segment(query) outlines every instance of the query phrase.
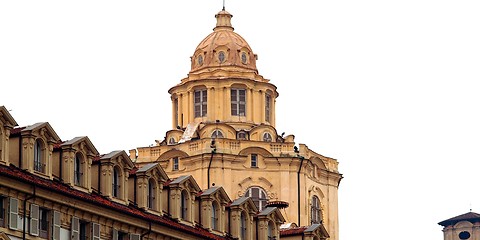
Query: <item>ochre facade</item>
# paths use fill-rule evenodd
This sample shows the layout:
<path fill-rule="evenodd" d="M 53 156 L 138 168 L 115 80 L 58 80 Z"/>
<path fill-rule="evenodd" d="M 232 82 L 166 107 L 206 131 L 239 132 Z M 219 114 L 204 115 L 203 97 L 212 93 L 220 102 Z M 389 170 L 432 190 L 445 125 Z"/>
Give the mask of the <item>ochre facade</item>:
<path fill-rule="evenodd" d="M 275 127 L 275 118 L 276 99 L 279 95 L 276 86 L 259 74 L 256 65 L 257 56 L 246 41 L 234 31 L 231 21 L 232 15 L 223 9 L 216 15 L 217 23 L 212 33 L 199 43 L 191 58 L 191 72 L 170 90 L 172 105 L 172 130 L 166 132 L 164 139 L 156 141 L 156 145 L 130 150 L 130 156 L 136 164 L 159 163 L 169 176 L 176 177 L 187 175 L 193 176 L 202 189 L 220 185 L 230 197 L 254 196 L 254 200 L 258 208 L 273 202 L 283 203 L 281 211 L 284 215 L 285 221 L 301 227 L 321 222 L 332 239 L 338 239 L 338 187 L 342 176 L 338 170 L 338 163 L 335 159 L 324 156 L 313 151 L 304 144 L 295 144 L 294 135 L 279 134 Z"/>
<path fill-rule="evenodd" d="M 133 149 L 127 154 L 124 150 L 101 154 L 86 135 L 63 141 L 47 121 L 19 127 L 17 122 L 6 108 L 0 105 L 0 240 L 37 239 L 69 240 L 212 239 L 268 240 L 277 239 L 319 240 L 326 239 L 338 240 L 338 187 L 342 176 L 338 171 L 338 164 L 335 159 L 323 156 L 311 150 L 304 144 L 295 144 L 293 135 L 278 134 L 275 127 L 275 100 L 279 96 L 275 86 L 259 74 L 256 65 L 257 56 L 243 38 L 233 31 L 230 13 L 223 10 L 216 15 L 217 23 L 213 31 L 198 45 L 191 59 L 191 70 L 186 78 L 170 89 L 172 105 L 172 129 L 155 146 Z"/>

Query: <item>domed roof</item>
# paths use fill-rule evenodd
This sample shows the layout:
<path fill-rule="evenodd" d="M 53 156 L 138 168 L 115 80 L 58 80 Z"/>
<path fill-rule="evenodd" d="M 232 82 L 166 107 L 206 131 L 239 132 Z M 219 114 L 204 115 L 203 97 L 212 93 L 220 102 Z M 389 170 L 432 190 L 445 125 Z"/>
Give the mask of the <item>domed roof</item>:
<path fill-rule="evenodd" d="M 256 59 L 257 57 L 243 37 L 233 31 L 234 29 L 231 24 L 232 15 L 228 12 L 223 10 L 215 15 L 217 22 L 216 26 L 213 30 L 213 32 L 200 42 L 191 58 L 191 72 L 201 71 L 212 67 L 216 68 L 220 67 L 231 66 L 239 67 L 245 70 L 257 73 L 256 64 Z"/>

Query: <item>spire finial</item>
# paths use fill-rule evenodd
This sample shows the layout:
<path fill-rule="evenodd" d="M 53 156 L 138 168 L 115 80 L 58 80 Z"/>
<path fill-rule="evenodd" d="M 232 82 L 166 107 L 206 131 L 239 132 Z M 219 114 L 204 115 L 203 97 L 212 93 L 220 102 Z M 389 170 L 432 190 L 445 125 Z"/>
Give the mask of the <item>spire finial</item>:
<path fill-rule="evenodd" d="M 223 0 L 223 6 L 222 10 L 225 11 L 225 0 Z"/>

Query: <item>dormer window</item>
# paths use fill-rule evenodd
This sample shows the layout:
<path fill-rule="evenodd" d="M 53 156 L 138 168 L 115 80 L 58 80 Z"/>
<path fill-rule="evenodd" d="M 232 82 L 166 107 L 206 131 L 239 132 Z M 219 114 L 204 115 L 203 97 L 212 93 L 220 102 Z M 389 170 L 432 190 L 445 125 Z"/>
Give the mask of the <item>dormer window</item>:
<path fill-rule="evenodd" d="M 201 55 L 200 54 L 197 58 L 197 62 L 199 66 L 203 65 L 203 56 Z"/>
<path fill-rule="evenodd" d="M 182 191 L 181 194 L 181 219 L 186 220 L 187 220 L 188 216 L 188 199 L 189 201 L 188 193 L 186 191 Z"/>
<path fill-rule="evenodd" d="M 45 173 L 45 167 L 44 150 L 44 145 L 41 139 L 36 139 L 34 149 L 34 170 L 37 172 Z"/>
<path fill-rule="evenodd" d="M 175 145 L 176 143 L 175 139 L 176 138 L 173 137 L 169 138 L 168 144 L 171 145 Z"/>
<path fill-rule="evenodd" d="M 266 142 L 272 142 L 272 137 L 270 133 L 266 132 L 263 134 L 263 141 Z"/>
<path fill-rule="evenodd" d="M 120 197 L 120 188 L 121 178 L 120 180 L 121 175 L 120 170 L 117 168 L 119 167 L 114 167 L 113 173 L 112 190 L 112 196 L 118 198 Z"/>
<path fill-rule="evenodd" d="M 274 240 L 276 239 L 275 228 L 275 224 L 271 221 L 269 221 L 268 224 L 268 240 Z"/>
<path fill-rule="evenodd" d="M 246 90 L 244 89 L 231 89 L 231 115 L 234 116 L 246 116 Z"/>
<path fill-rule="evenodd" d="M 241 212 L 240 221 L 240 227 L 241 227 L 240 231 L 240 235 L 242 240 L 245 240 L 247 235 L 247 217 L 244 211 Z"/>
<path fill-rule="evenodd" d="M 147 207 L 150 209 L 155 209 L 155 183 L 153 179 L 150 179 L 148 183 L 148 187 L 147 202 Z"/>
<path fill-rule="evenodd" d="M 215 129 L 212 133 L 211 138 L 224 138 L 224 136 L 221 130 L 217 129 Z"/>
<path fill-rule="evenodd" d="M 80 153 L 76 153 L 75 155 L 74 166 L 74 184 L 77 185 L 82 185 L 83 175 L 82 166 L 83 158 L 81 154 Z"/>

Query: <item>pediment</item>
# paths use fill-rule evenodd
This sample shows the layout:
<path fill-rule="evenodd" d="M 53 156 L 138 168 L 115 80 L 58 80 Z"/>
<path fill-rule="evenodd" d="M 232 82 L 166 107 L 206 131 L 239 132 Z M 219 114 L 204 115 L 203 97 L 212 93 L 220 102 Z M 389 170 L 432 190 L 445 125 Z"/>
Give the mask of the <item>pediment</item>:
<path fill-rule="evenodd" d="M 0 119 L 1 125 L 2 125 L 6 127 L 12 128 L 19 125 L 17 123 L 15 120 L 9 112 L 4 106 L 0 106 Z"/>
<path fill-rule="evenodd" d="M 99 153 L 98 151 L 87 136 L 82 136 L 80 137 L 76 137 L 60 145 L 63 149 L 68 148 L 72 148 L 78 151 L 91 154 L 94 155 L 98 155 Z"/>
<path fill-rule="evenodd" d="M 21 135 L 24 136 L 37 136 L 41 137 L 50 142 L 58 142 L 62 140 L 60 138 L 48 122 L 40 122 L 32 125 L 28 126 L 23 129 L 22 128 Z"/>
<path fill-rule="evenodd" d="M 229 197 L 225 191 L 223 187 L 212 187 L 208 189 L 202 192 L 202 193 L 200 196 L 203 198 L 208 197 L 216 200 L 220 202 L 225 204 L 231 201 Z"/>
<path fill-rule="evenodd" d="M 278 208 L 276 207 L 268 207 L 258 214 L 259 219 L 260 218 L 272 220 L 277 223 L 284 223 L 285 221 L 285 219 Z"/>
<path fill-rule="evenodd" d="M 194 178 L 190 175 L 184 175 L 186 176 L 181 176 L 176 178 L 171 182 L 167 185 L 173 188 L 177 187 L 178 188 L 188 189 L 191 192 L 195 192 L 197 193 L 201 191 L 200 187 L 199 187 Z"/>
<path fill-rule="evenodd" d="M 248 211 L 246 212 L 254 213 L 258 212 L 258 209 L 253 201 L 251 197 L 241 197 L 239 198 L 234 200 L 230 205 L 231 208 L 238 208 Z"/>
<path fill-rule="evenodd" d="M 151 176 L 157 179 L 158 180 L 165 182 L 168 181 L 169 177 L 168 176 L 164 170 L 160 165 L 159 163 L 148 163 L 150 164 L 146 164 L 139 167 L 135 174 L 139 176 Z"/>
<path fill-rule="evenodd" d="M 100 158 L 100 161 L 103 162 L 107 161 L 108 162 L 112 162 L 121 166 L 128 169 L 132 169 L 134 166 L 133 162 L 131 160 L 125 151 L 121 150 L 117 150 L 119 151 L 113 151 L 108 154 L 105 155 Z"/>
<path fill-rule="evenodd" d="M 326 239 L 330 237 L 326 229 L 323 224 L 313 224 L 309 226 L 304 232 L 306 236 L 317 236 L 321 239 Z"/>

